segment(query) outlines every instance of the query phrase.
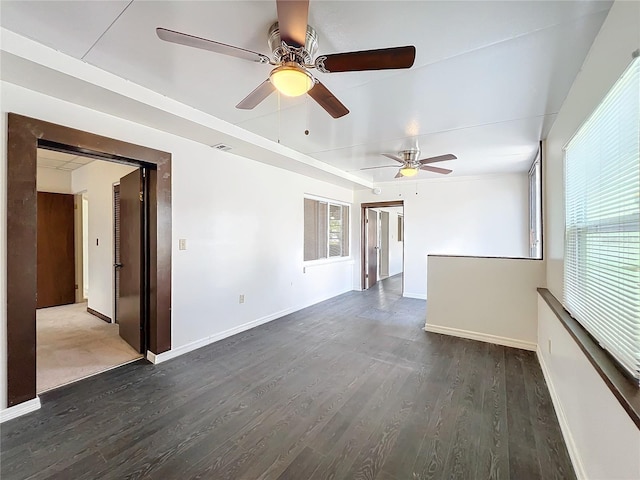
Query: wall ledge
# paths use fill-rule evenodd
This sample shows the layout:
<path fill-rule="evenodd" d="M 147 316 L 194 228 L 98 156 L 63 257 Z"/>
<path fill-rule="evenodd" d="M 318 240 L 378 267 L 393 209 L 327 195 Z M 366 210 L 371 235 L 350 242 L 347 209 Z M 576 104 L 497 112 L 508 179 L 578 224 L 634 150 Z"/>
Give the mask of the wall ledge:
<path fill-rule="evenodd" d="M 522 349 L 532 351 L 536 351 L 537 345 L 533 343 L 515 339 L 477 332 L 436 325 L 426 324 L 423 331 L 442 334 L 490 343 L 509 347 Z"/>
<path fill-rule="evenodd" d="M 640 430 L 640 389 L 618 367 L 616 363 L 611 357 L 593 338 L 569 313 L 548 289 L 538 287 L 537 291 L 580 348 L 607 386 Z"/>

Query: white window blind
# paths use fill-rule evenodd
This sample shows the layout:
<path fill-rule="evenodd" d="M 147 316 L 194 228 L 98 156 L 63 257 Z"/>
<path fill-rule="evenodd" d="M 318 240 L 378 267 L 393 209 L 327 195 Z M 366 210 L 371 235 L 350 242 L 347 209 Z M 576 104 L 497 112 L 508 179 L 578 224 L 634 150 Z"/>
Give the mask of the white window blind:
<path fill-rule="evenodd" d="M 640 60 L 636 58 L 568 145 L 565 154 L 565 201 L 566 213 L 564 279 L 564 306 L 589 332 L 636 380 L 640 380 L 640 100 Z"/>

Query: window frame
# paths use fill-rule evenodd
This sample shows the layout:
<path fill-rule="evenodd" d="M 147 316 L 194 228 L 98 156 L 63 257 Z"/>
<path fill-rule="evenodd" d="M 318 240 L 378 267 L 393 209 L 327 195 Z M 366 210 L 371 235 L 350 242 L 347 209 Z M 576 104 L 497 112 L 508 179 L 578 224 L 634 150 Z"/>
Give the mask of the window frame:
<path fill-rule="evenodd" d="M 628 351 L 616 347 L 620 338 L 626 341 L 626 337 L 611 337 L 609 333 L 602 338 L 602 332 L 607 329 L 606 324 L 615 325 L 619 331 L 623 322 L 616 321 L 615 313 L 608 314 L 591 325 L 593 318 L 580 319 L 572 310 L 571 303 L 576 302 L 575 309 L 584 310 L 585 306 L 605 296 L 593 297 L 586 295 L 580 295 L 576 298 L 568 299 L 568 290 L 573 286 L 568 281 L 567 270 L 569 266 L 566 259 L 574 257 L 581 260 L 573 262 L 574 276 L 584 282 L 588 269 L 587 242 L 589 234 L 600 233 L 630 231 L 637 234 L 638 227 L 634 230 L 626 230 L 620 228 L 634 222 L 626 222 L 623 218 L 638 214 L 617 215 L 614 222 L 607 222 L 597 216 L 582 219 L 571 223 L 568 208 L 568 154 L 574 140 L 584 133 L 584 128 L 589 125 L 603 106 L 612 101 L 611 95 L 628 72 L 635 68 L 640 70 L 640 60 L 636 52 L 632 60 L 593 110 L 586 118 L 563 148 L 565 227 L 564 226 L 563 287 L 562 306 L 571 317 L 599 347 L 636 388 L 640 387 L 640 356 L 635 356 L 636 370 L 631 369 L 622 359 Z M 593 208 L 593 205 L 582 199 L 577 206 L 585 210 Z M 636 182 L 628 187 L 637 189 L 640 184 L 640 171 Z M 576 237 L 573 242 L 573 252 L 569 252 L 571 248 L 568 241 L 572 234 Z M 621 286 L 615 285 L 614 293 L 624 290 Z M 640 338 L 637 344 L 632 344 L 640 352 Z M 615 117 L 617 110 L 613 110 L 613 114 L 607 114 Z M 581 178 L 577 177 L 572 181 L 580 182 Z M 638 118 L 640 125 L 640 107 L 639 105 Z M 576 291 L 576 284 L 574 279 L 573 290 Z M 590 270 L 592 277 L 597 271 Z M 584 231 L 584 236 L 575 232 Z"/>
<path fill-rule="evenodd" d="M 542 144 L 540 144 L 537 154 L 528 172 L 529 198 L 529 258 L 541 260 L 543 257 L 543 230 L 542 207 L 543 198 L 542 193 Z"/>
<path fill-rule="evenodd" d="M 327 204 L 327 219 L 325 245 L 325 252 L 326 256 L 311 260 L 304 260 L 305 229 L 304 226 L 305 220 L 304 215 L 305 215 L 303 206 L 303 265 L 308 266 L 343 262 L 352 260 L 351 252 L 352 244 L 351 232 L 352 208 L 351 203 L 319 196 L 311 194 L 304 194 L 303 199 L 303 205 L 305 200 L 311 200 Z M 330 244 L 331 230 L 330 226 L 331 218 L 330 212 L 331 206 L 346 207 L 348 213 L 347 224 L 347 254 L 339 256 L 329 256 L 330 252 Z M 341 240 L 344 244 L 344 231 Z"/>

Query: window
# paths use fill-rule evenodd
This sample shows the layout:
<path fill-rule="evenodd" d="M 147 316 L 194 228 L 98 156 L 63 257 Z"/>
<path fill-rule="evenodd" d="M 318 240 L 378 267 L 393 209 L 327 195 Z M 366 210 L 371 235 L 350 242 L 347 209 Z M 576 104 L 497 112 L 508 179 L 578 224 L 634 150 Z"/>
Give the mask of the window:
<path fill-rule="evenodd" d="M 398 227 L 397 238 L 400 242 L 404 241 L 404 222 L 403 215 L 399 214 L 398 215 Z"/>
<path fill-rule="evenodd" d="M 536 158 L 529 171 L 529 228 L 530 236 L 529 240 L 530 246 L 530 257 L 537 259 L 542 258 L 542 241 L 541 234 L 542 230 L 541 207 L 541 148 L 539 148 Z"/>
<path fill-rule="evenodd" d="M 637 57 L 586 122 L 567 145 L 565 155 L 565 204 L 566 210 L 565 243 L 564 298 L 565 307 L 585 328 L 636 380 L 640 380 L 640 141 L 640 62 Z"/>
<path fill-rule="evenodd" d="M 328 258 L 349 256 L 349 206 L 328 201 L 304 198 L 304 260 L 309 261 Z"/>

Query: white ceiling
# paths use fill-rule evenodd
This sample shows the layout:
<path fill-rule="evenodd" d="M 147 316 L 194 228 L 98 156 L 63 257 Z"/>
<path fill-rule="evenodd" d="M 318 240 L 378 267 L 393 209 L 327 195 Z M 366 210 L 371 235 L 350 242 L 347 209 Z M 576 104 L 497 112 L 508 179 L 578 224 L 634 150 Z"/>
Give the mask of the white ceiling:
<path fill-rule="evenodd" d="M 37 166 L 41 168 L 47 168 L 65 171 L 72 171 L 94 161 L 94 159 L 86 157 L 39 148 L 37 150 Z"/>
<path fill-rule="evenodd" d="M 270 67 L 158 40 L 154 28 L 161 26 L 267 54 L 267 29 L 276 19 L 275 1 L 188 2 L 184 1 L 30 2 L 1 0 L 1 26 L 160 93 L 336 167 L 375 182 L 392 180 L 396 169 L 357 171 L 363 167 L 393 164 L 379 154 L 419 145 L 424 157 L 453 152 L 459 159 L 437 165 L 455 170 L 453 176 L 526 170 L 534 157 L 540 139 L 544 139 L 610 7 L 611 1 L 517 1 L 495 2 L 310 1 L 309 23 L 320 33 L 318 54 L 415 44 L 417 51 L 415 64 L 410 70 L 327 74 L 314 73 L 352 112 L 336 121 L 308 97 L 293 99 L 273 95 L 252 111 L 234 109 L 236 104 L 268 76 Z M 420 172 L 421 178 L 437 177 L 434 173 Z"/>

